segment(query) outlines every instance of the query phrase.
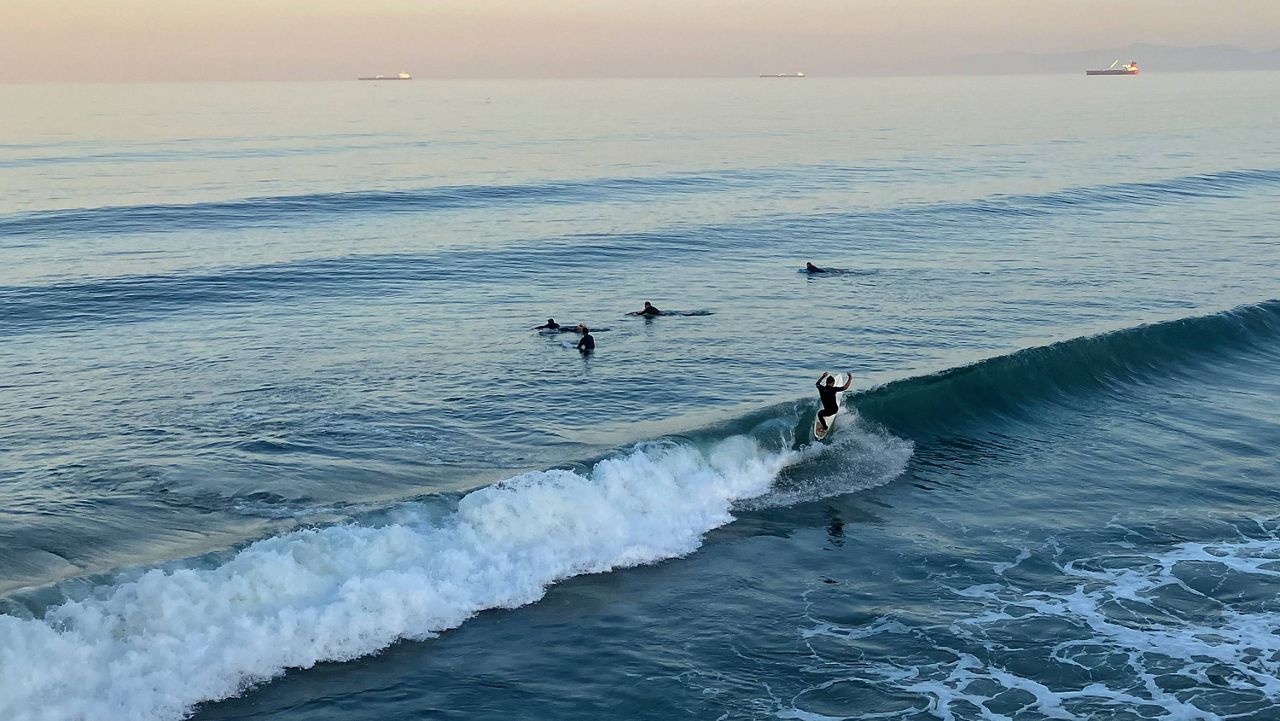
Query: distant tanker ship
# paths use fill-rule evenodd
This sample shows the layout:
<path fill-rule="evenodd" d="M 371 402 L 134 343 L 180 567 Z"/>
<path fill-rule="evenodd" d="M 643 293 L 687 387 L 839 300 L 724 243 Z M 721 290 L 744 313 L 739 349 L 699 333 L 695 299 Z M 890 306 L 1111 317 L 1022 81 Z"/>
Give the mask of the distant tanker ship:
<path fill-rule="evenodd" d="M 1109 68 L 1098 70 L 1086 70 L 1086 75 L 1092 76 L 1097 75 L 1109 76 L 1112 75 L 1139 75 L 1139 69 L 1136 60 L 1120 66 L 1117 59 Z"/>
<path fill-rule="evenodd" d="M 385 80 L 411 80 L 412 78 L 410 73 L 402 71 L 396 75 L 382 75 L 358 77 L 358 80 L 366 81 Z"/>
<path fill-rule="evenodd" d="M 800 72 L 795 72 L 793 73 L 784 73 L 762 74 L 758 77 L 765 78 L 804 78 L 806 73 Z"/>

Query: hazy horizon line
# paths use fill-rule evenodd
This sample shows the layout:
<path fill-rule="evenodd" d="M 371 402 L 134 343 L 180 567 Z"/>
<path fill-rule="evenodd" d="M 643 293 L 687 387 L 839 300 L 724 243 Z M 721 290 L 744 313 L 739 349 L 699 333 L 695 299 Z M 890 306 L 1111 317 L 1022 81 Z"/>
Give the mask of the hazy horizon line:
<path fill-rule="evenodd" d="M 0 86 L 70 85 L 134 85 L 282 83 L 399 82 L 571 81 L 672 80 L 784 80 L 795 82 L 819 79 L 868 79 L 973 77 L 1084 76 L 1085 68 L 1075 71 L 1026 70 L 1009 72 L 941 71 L 919 73 L 902 73 L 816 74 L 800 68 L 779 70 L 773 72 L 804 72 L 804 78 L 776 77 L 761 73 L 726 75 L 600 75 L 490 76 L 414 76 L 408 81 L 391 78 L 384 80 L 361 80 L 361 76 L 318 78 L 220 78 L 153 80 L 0 80 Z M 1235 73 L 1257 73 L 1280 72 L 1280 68 L 1231 68 L 1150 70 L 1144 64 L 1143 75 L 1181 75 Z"/>

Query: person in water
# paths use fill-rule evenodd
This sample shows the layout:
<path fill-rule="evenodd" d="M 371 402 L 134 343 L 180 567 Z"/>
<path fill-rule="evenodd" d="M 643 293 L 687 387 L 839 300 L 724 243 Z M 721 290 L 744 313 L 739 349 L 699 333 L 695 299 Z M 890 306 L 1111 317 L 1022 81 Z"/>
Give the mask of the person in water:
<path fill-rule="evenodd" d="M 539 326 L 535 327 L 534 330 L 541 330 L 545 329 L 550 330 L 561 330 L 561 326 L 552 318 L 548 318 L 546 324 Z"/>
<path fill-rule="evenodd" d="M 806 262 L 806 272 L 811 274 L 826 273 L 827 271 L 817 266 L 810 262 Z"/>
<path fill-rule="evenodd" d="M 655 307 L 648 301 L 644 301 L 644 309 L 629 314 L 632 315 L 648 317 L 653 317 L 663 315 L 662 311 Z"/>
<path fill-rule="evenodd" d="M 593 351 L 595 347 L 595 342 L 594 338 L 590 333 L 588 327 L 584 324 L 580 324 L 578 328 L 582 335 L 577 345 L 578 350 L 584 353 Z"/>
<path fill-rule="evenodd" d="M 824 371 L 815 385 L 818 389 L 823 408 L 818 414 L 817 419 L 820 426 L 824 433 L 828 430 L 828 424 L 825 418 L 833 416 L 838 412 L 838 402 L 836 394 L 849 389 L 852 381 L 852 373 L 848 372 L 846 383 L 838 388 L 835 384 L 835 377 Z"/>

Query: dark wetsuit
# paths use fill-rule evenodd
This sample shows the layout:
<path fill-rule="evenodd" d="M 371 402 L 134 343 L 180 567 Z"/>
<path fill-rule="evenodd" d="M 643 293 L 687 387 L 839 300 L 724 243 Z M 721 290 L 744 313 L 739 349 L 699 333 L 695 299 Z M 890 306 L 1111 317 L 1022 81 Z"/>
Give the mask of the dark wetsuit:
<path fill-rule="evenodd" d="M 592 351 L 595 347 L 595 342 L 593 336 L 589 333 L 585 333 L 577 344 L 577 348 L 581 351 Z"/>
<path fill-rule="evenodd" d="M 562 326 L 557 323 L 550 323 L 543 325 L 534 329 L 543 330 L 543 329 L 550 330 L 562 330 Z"/>
<path fill-rule="evenodd" d="M 818 389 L 823 406 L 823 410 L 829 413 L 835 413 L 838 409 L 838 403 L 836 395 L 840 391 L 840 387 L 833 384 L 829 386 L 822 382 L 818 382 L 816 385 Z"/>
<path fill-rule="evenodd" d="M 653 317 L 662 315 L 662 311 L 652 306 L 648 306 L 643 310 L 638 314 L 646 317 Z"/>
<path fill-rule="evenodd" d="M 837 394 L 842 388 L 833 384 L 829 386 L 825 384 L 826 377 L 815 384 L 818 389 L 823 408 L 818 414 L 824 426 L 828 424 L 826 418 L 832 416 L 838 412 L 838 407 Z"/>

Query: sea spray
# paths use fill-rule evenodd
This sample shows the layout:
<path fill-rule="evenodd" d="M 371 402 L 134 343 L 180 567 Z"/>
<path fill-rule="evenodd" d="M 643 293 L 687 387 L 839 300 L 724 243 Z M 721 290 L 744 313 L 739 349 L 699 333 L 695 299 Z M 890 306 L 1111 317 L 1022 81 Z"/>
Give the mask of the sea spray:
<path fill-rule="evenodd" d="M 805 462 L 792 464 L 783 469 L 767 493 L 742 499 L 733 506 L 739 510 L 755 510 L 784 507 L 864 490 L 888 483 L 903 473 L 914 452 L 914 443 L 897 437 L 866 421 L 859 415 L 853 400 L 846 396 L 841 403 L 843 410 L 834 422 L 835 431 L 826 442 L 802 446 L 797 452 Z M 805 414 L 807 428 L 809 415 Z"/>

